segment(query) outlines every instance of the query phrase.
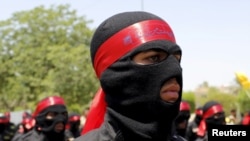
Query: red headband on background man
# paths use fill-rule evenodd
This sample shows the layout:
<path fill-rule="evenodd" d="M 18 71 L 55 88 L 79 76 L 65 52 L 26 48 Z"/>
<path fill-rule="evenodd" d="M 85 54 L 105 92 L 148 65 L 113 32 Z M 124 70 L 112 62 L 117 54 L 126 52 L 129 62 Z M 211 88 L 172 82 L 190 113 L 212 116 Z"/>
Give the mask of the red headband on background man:
<path fill-rule="evenodd" d="M 180 111 L 190 111 L 190 107 L 189 103 L 185 101 L 181 101 L 180 106 Z"/>
<path fill-rule="evenodd" d="M 202 116 L 203 112 L 202 109 L 196 109 L 195 112 L 196 115 Z"/>
<path fill-rule="evenodd" d="M 4 114 L 0 114 L 0 123 L 9 123 L 10 121 L 10 112 L 5 112 Z"/>
<path fill-rule="evenodd" d="M 37 116 L 38 114 L 46 108 L 53 105 L 65 105 L 64 99 L 58 96 L 51 96 L 49 97 L 48 97 L 44 99 L 40 102 L 39 102 L 35 111 L 33 115 L 33 117 Z"/>
<path fill-rule="evenodd" d="M 106 69 L 121 57 L 133 49 L 147 42 L 157 40 L 166 40 L 175 43 L 175 38 L 171 28 L 165 21 L 161 20 L 145 20 L 147 21 L 142 21 L 129 26 L 121 30 L 112 36 L 101 45 L 97 51 L 94 60 L 94 67 L 97 77 L 100 78 L 101 74 Z M 104 119 L 104 115 L 106 111 L 105 95 L 102 89 L 100 88 L 94 98 L 90 107 L 86 122 L 84 128 L 80 134 L 84 134 L 89 131 L 99 127 L 102 123 Z"/>
<path fill-rule="evenodd" d="M 74 115 L 69 117 L 69 122 L 73 122 L 80 121 L 80 117 L 81 119 L 80 115 Z"/>
<path fill-rule="evenodd" d="M 216 105 L 215 105 L 211 107 L 205 112 L 203 113 L 201 122 L 200 122 L 197 133 L 198 136 L 204 136 L 207 129 L 205 120 L 210 117 L 217 113 L 223 112 L 223 108 L 222 105 L 218 104 Z"/>

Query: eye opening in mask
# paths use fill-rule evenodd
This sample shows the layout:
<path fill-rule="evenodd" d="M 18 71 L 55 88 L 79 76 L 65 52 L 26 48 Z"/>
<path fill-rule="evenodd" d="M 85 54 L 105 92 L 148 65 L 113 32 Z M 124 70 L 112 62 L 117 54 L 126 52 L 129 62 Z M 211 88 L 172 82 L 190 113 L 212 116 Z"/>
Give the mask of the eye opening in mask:
<path fill-rule="evenodd" d="M 138 53 L 133 56 L 132 57 L 132 61 L 136 63 L 136 64 L 143 65 L 149 65 L 159 63 L 166 59 L 169 55 L 169 53 L 164 50 L 160 49 L 151 49 L 143 51 L 142 51 Z M 180 62 L 181 58 L 181 52 L 179 51 L 175 51 L 177 52 L 172 53 L 175 58 Z"/>
<path fill-rule="evenodd" d="M 174 57 L 180 62 L 181 62 L 181 58 L 182 56 L 181 51 L 177 51 L 173 53 Z"/>
<path fill-rule="evenodd" d="M 136 63 L 136 64 L 143 65 L 149 65 L 158 63 L 164 60 L 168 57 L 168 53 L 165 51 L 161 49 L 150 49 L 148 50 L 142 51 L 138 53 L 133 56 L 132 57 L 132 61 Z"/>
<path fill-rule="evenodd" d="M 51 119 L 55 118 L 58 114 L 60 114 L 66 117 L 68 116 L 68 113 L 66 112 L 59 113 L 57 112 L 48 112 L 46 115 L 46 119 Z"/>
<path fill-rule="evenodd" d="M 220 112 L 213 115 L 214 120 L 215 119 L 224 118 L 225 116 L 224 112 Z"/>

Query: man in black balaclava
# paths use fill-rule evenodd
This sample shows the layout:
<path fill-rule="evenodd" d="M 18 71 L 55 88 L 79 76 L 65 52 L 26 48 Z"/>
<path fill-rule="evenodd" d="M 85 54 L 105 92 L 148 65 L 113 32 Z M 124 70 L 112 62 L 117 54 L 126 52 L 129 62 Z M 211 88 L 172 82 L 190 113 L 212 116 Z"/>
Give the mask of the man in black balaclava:
<path fill-rule="evenodd" d="M 168 24 L 162 18 L 150 13 L 137 11 L 120 13 L 113 16 L 104 21 L 97 29 L 91 41 L 91 55 L 92 61 L 97 77 L 99 78 L 102 90 L 101 95 L 105 95 L 105 101 L 107 105 L 104 121 L 102 122 L 101 126 L 94 130 L 90 130 L 80 137 L 74 141 L 166 141 L 178 141 L 184 138 L 173 134 L 173 122 L 179 111 L 179 106 L 181 101 L 182 89 L 182 69 L 180 64 L 181 58 L 181 48 L 176 44 L 174 35 Z M 91 109 L 90 109 L 86 123 L 90 122 Z"/>
<path fill-rule="evenodd" d="M 25 134 L 31 130 L 32 130 L 33 126 L 34 128 L 35 121 L 32 116 L 33 115 L 29 113 L 25 111 L 26 112 L 23 112 L 21 124 L 20 122 L 17 127 L 17 131 L 11 141 L 18 141 L 20 137 L 24 134 Z"/>
<path fill-rule="evenodd" d="M 47 97 L 39 102 L 33 115 L 33 119 L 34 117 L 36 122 L 34 129 L 29 132 L 25 134 L 21 137 L 20 141 L 69 141 L 70 139 L 65 137 L 65 126 L 67 122 L 68 118 L 68 113 L 66 108 L 65 103 L 63 98 L 58 96 L 49 96 L 51 97 Z"/>
<path fill-rule="evenodd" d="M 189 141 L 195 141 L 197 137 L 197 133 L 198 127 L 200 123 L 200 122 L 202 119 L 202 112 L 203 114 L 202 109 L 202 107 L 198 107 L 198 109 L 197 107 L 195 111 L 195 115 L 194 119 L 190 122 L 189 123 L 187 129 L 186 136 L 185 138 Z"/>
<path fill-rule="evenodd" d="M 225 119 L 225 113 L 222 105 L 219 103 L 215 101 L 209 101 L 203 106 L 202 110 L 203 112 L 202 116 L 202 120 L 200 122 L 197 133 L 197 137 L 196 141 L 207 141 L 207 127 L 211 125 L 224 125 L 226 124 Z"/>
<path fill-rule="evenodd" d="M 180 111 L 175 121 L 175 126 L 177 134 L 183 137 L 184 139 L 186 135 L 186 131 L 187 129 L 188 123 L 190 116 L 190 104 L 186 101 L 182 100 L 180 106 Z"/>
<path fill-rule="evenodd" d="M 16 128 L 17 128 L 15 124 L 10 121 L 10 112 L 6 112 L 2 114 L 0 114 L 0 141 L 11 141 L 14 136 L 15 132 L 16 132 Z"/>
<path fill-rule="evenodd" d="M 74 138 L 76 138 L 80 136 L 81 135 L 80 130 L 80 126 L 81 120 L 80 122 L 81 115 L 77 113 L 73 113 L 75 112 L 71 113 L 70 112 L 68 120 L 66 133 L 74 136 Z"/>

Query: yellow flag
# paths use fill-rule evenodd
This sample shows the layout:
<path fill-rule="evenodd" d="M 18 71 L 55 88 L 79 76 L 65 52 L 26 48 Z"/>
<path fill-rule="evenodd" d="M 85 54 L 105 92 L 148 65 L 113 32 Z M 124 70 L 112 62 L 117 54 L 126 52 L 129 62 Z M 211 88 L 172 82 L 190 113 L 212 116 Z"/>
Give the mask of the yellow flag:
<path fill-rule="evenodd" d="M 242 72 L 236 72 L 235 75 L 236 75 L 236 79 L 241 86 L 242 87 L 245 89 L 249 89 L 250 87 L 250 82 L 246 74 Z"/>

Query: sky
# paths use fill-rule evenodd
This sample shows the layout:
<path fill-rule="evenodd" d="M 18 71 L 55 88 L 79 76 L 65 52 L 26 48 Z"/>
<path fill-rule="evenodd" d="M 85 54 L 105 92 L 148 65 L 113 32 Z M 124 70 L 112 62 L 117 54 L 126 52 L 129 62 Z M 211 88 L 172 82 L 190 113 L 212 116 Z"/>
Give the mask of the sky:
<path fill-rule="evenodd" d="M 11 18 L 13 13 L 23 11 L 28 11 L 38 6 L 43 5 L 47 7 L 54 5 L 69 4 L 71 8 L 77 11 L 77 15 L 83 16 L 88 20 L 93 20 L 93 23 L 89 25 L 91 29 L 96 27 L 107 18 L 115 14 L 127 11 L 144 11 L 153 13 L 161 17 L 169 23 L 174 32 L 177 43 L 182 49 L 183 53 L 181 65 L 183 69 L 183 90 L 190 91 L 194 90 L 205 81 L 211 86 L 222 87 L 236 84 L 235 79 L 235 72 L 242 72 L 250 77 L 250 4 L 250 0 L 190 0 L 171 0 L 90 0 L 27 0 L 23 0 L 18 2 L 15 0 L 2 0 L 0 7 L 0 21 Z"/>

